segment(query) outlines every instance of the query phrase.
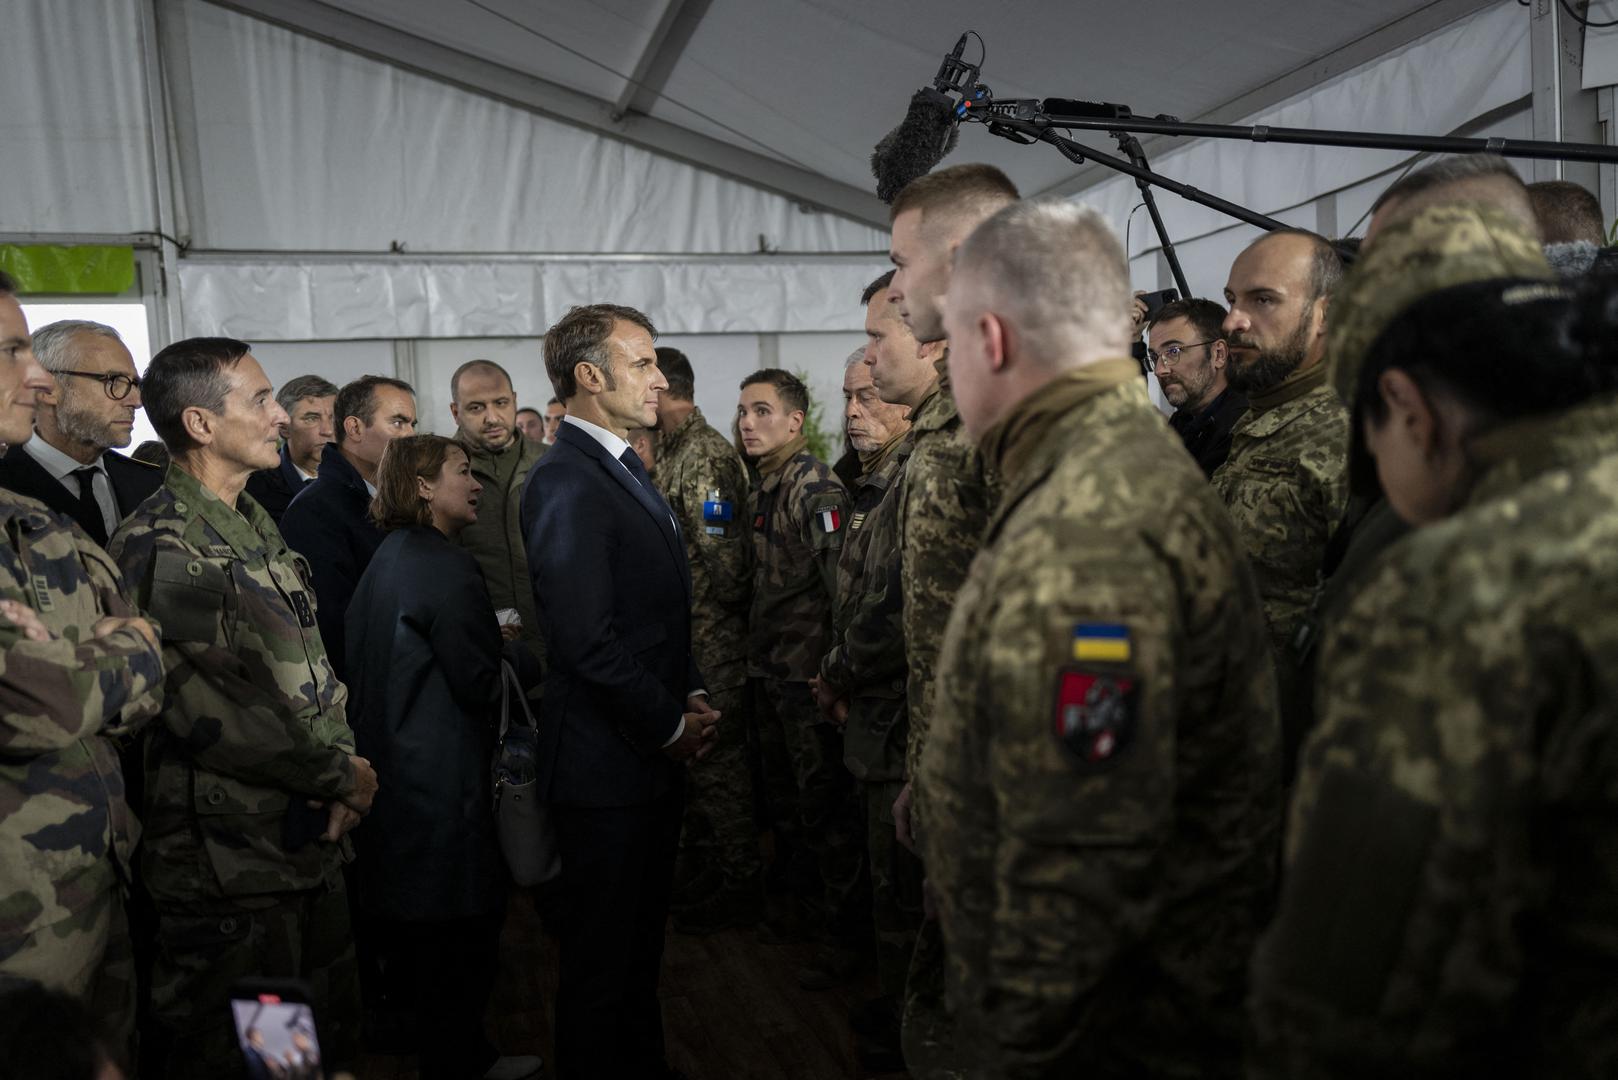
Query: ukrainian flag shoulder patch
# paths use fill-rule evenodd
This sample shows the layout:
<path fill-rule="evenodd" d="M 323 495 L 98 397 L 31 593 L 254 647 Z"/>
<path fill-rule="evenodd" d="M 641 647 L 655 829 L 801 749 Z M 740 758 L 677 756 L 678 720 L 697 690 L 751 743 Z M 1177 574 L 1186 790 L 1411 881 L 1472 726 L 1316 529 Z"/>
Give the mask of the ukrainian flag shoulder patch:
<path fill-rule="evenodd" d="M 1128 662 L 1131 658 L 1131 640 L 1129 628 L 1122 624 L 1090 623 L 1079 623 L 1073 629 L 1072 658 L 1077 661 Z"/>

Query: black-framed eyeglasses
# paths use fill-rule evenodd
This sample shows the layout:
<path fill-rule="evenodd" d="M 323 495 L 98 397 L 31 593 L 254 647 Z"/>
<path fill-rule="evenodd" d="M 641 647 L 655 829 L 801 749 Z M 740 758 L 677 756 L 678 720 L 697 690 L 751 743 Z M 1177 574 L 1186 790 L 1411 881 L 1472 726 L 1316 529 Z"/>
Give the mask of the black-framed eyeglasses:
<path fill-rule="evenodd" d="M 119 373 L 106 373 L 69 370 L 54 371 L 54 375 L 70 375 L 93 379 L 101 382 L 110 399 L 121 400 L 127 397 L 132 389 L 138 389 L 143 381 L 138 377 L 132 377 Z"/>
<path fill-rule="evenodd" d="M 1177 344 L 1168 346 L 1160 352 L 1147 349 L 1147 358 L 1154 367 L 1160 363 L 1167 367 L 1174 367 L 1180 360 L 1183 353 L 1188 350 L 1209 345 L 1220 339 L 1211 339 L 1201 342 L 1182 345 Z"/>

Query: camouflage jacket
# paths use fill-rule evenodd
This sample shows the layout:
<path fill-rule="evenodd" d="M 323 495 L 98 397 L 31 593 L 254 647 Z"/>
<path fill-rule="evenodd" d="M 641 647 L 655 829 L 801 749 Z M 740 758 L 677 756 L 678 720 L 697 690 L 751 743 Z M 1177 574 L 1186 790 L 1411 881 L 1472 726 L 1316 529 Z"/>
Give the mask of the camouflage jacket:
<path fill-rule="evenodd" d="M 940 659 L 936 714 L 915 784 L 928 816 L 921 839 L 948 953 L 946 984 L 971 1076 L 1238 1077 L 1246 967 L 1272 894 L 1279 839 L 1279 729 L 1260 601 L 1233 525 L 1200 471 L 1152 407 L 1133 361 L 1118 359 L 1072 371 L 1019 406 L 984 441 L 984 454 L 1005 479 L 1004 495 L 950 619 Z"/>
<path fill-rule="evenodd" d="M 0 889 L 0 969 L 20 940 L 84 909 L 114 883 L 130 859 L 139 828 L 124 799 L 124 783 L 114 739 L 132 735 L 160 706 L 163 670 L 161 653 L 134 630 L 122 630 L 97 640 L 90 631 L 101 617 L 135 615 L 115 564 L 81 530 L 34 500 L 6 491 L 0 494 L 0 597 L 30 606 L 53 635 L 49 641 L 32 642 L 7 620 L 0 619 Z"/>
<path fill-rule="evenodd" d="M 753 553 L 746 512 L 750 484 L 743 461 L 733 446 L 696 409 L 673 431 L 661 437 L 653 479 L 677 518 L 685 544 L 692 578 L 692 649 L 708 690 L 715 693 L 744 685 L 746 679 L 748 608 L 752 585 Z"/>
<path fill-rule="evenodd" d="M 307 562 L 288 548 L 268 514 L 245 494 L 233 510 L 178 466 L 169 468 L 164 486 L 122 524 L 108 544 L 141 606 L 161 622 L 166 676 L 164 705 L 146 749 L 146 828 L 143 860 L 144 882 L 159 902 L 249 897 L 313 887 L 342 862 L 347 849 L 316 841 L 289 852 L 284 842 L 288 811 L 303 813 L 305 800 L 338 798 L 353 788 L 353 735 L 345 720 L 346 690 L 330 666 L 315 620 L 315 600 Z"/>
<path fill-rule="evenodd" d="M 476 558 L 495 611 L 514 607 L 522 621 L 522 638 L 542 663 L 544 656 L 544 641 L 540 634 L 524 542 L 521 534 L 519 509 L 522 491 L 530 471 L 548 447 L 528 441 L 518 432 L 505 450 L 497 454 L 474 446 L 457 433 L 456 440 L 467 452 L 473 474 L 484 488 L 479 500 L 478 521 L 462 530 L 458 542 Z"/>
<path fill-rule="evenodd" d="M 903 780 L 907 728 L 905 703 L 906 657 L 902 620 L 897 485 L 911 452 L 908 433 L 859 479 L 853 493 L 847 531 L 838 564 L 838 583 L 833 618 L 833 646 L 820 663 L 820 678 L 849 700 L 850 710 L 844 733 L 844 762 L 856 778 L 868 781 Z"/>
<path fill-rule="evenodd" d="M 808 453 L 801 435 L 760 461 L 760 474 L 748 501 L 755 559 L 749 623 L 748 675 L 787 681 L 806 681 L 818 674 L 820 661 L 830 645 L 832 608 L 836 585 L 836 562 L 843 537 L 847 503 L 846 489 L 825 464 Z"/>
<path fill-rule="evenodd" d="M 1447 1076 L 1593 1077 L 1618 1075 L 1618 929 L 1618 622 L 1618 403 L 1609 398 L 1556 416 L 1510 424 L 1473 440 L 1467 452 L 1479 471 L 1462 510 L 1439 524 L 1417 529 L 1388 549 L 1325 636 L 1320 657 L 1317 730 L 1307 743 L 1288 832 L 1288 866 L 1280 910 L 1255 959 L 1254 1009 L 1261 1076 Z"/>
<path fill-rule="evenodd" d="M 932 713 L 931 701 L 937 676 L 937 659 L 944 628 L 997 500 L 997 483 L 962 428 L 949 383 L 945 357 L 936 362 L 940 380 L 932 393 L 917 407 L 912 418 L 912 451 L 901 485 L 899 499 L 898 547 L 901 553 L 902 620 L 908 663 L 907 701 L 908 705 L 907 775 L 914 776 Z"/>
<path fill-rule="evenodd" d="M 1266 394 L 1251 397 L 1249 410 L 1235 426 L 1230 455 L 1211 480 L 1236 522 L 1257 580 L 1276 660 L 1283 670 L 1291 671 L 1293 637 L 1314 596 L 1327 541 L 1343 515 L 1348 495 L 1349 416 L 1328 382 L 1325 365 L 1316 365 Z"/>

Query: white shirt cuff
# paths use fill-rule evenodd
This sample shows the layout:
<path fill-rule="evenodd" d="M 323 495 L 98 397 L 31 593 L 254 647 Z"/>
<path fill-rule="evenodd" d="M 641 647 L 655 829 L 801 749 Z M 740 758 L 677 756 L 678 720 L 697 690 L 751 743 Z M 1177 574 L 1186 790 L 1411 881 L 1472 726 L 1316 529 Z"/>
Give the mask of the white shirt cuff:
<path fill-rule="evenodd" d="M 677 742 L 683 735 L 685 728 L 685 719 L 682 715 L 673 734 L 661 747 L 666 748 Z"/>

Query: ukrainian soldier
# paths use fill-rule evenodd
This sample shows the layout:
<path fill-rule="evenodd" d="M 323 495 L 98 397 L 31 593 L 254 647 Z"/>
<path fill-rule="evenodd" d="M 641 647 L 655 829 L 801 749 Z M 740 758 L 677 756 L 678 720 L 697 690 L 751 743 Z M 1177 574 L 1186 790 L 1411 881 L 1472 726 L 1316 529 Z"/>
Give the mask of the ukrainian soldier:
<path fill-rule="evenodd" d="M 907 407 L 883 402 L 872 380 L 871 354 L 879 349 L 875 341 L 851 355 L 844 379 L 845 427 L 862 469 L 852 491 L 847 536 L 839 558 L 833 646 L 822 661 L 815 691 L 822 708 L 844 727 L 844 763 L 856 781 L 865 824 L 864 848 L 871 884 L 871 914 L 877 942 L 876 959 L 881 995 L 850 1010 L 862 1066 L 874 1072 L 900 1068 L 899 1023 L 905 980 L 921 909 L 919 861 L 896 841 L 891 808 L 903 785 L 906 730 L 904 643 L 901 618 L 896 488 L 909 454 Z M 867 290 L 867 304 L 890 308 L 884 282 Z"/>
<path fill-rule="evenodd" d="M 749 481 L 738 451 L 707 422 L 694 403 L 694 376 L 690 360 L 674 348 L 657 349 L 658 365 L 669 385 L 658 397 L 659 449 L 654 480 L 680 522 L 692 578 L 692 645 L 712 706 L 722 714 L 716 742 L 709 756 L 690 770 L 685 854 L 704 863 L 714 890 L 674 918 L 676 930 L 703 933 L 756 921 L 763 899 L 758 830 L 754 818 L 752 781 L 747 752 L 747 624 L 753 554 L 746 516 Z"/>
<path fill-rule="evenodd" d="M 1128 353 L 1128 276 L 1123 252 L 1103 219 L 1092 210 L 1054 199 L 1009 207 L 980 227 L 959 250 L 946 304 L 954 378 L 964 424 L 1003 479 L 1006 491 L 945 632 L 935 719 L 916 780 L 927 815 L 920 837 L 948 952 L 948 988 L 966 1074 L 976 1077 L 1239 1077 L 1246 962 L 1272 895 L 1279 816 L 1278 721 L 1260 603 L 1235 530 L 1204 476 L 1154 410 Z M 1065 303 L 1060 315 L 1004 283 L 1033 280 Z"/>
<path fill-rule="evenodd" d="M 524 439 L 516 423 L 516 397 L 508 372 L 490 360 L 474 360 L 460 366 L 451 378 L 451 411 L 457 425 L 456 440 L 467 452 L 473 474 L 483 486 L 476 522 L 463 530 L 458 541 L 476 557 L 496 612 L 516 612 L 516 635 L 529 645 L 536 662 L 544 658 L 544 645 L 538 626 L 520 521 L 520 497 L 530 469 L 544 453 L 548 445 Z M 538 671 L 530 681 L 538 686 Z"/>
<path fill-rule="evenodd" d="M 907 779 L 913 780 L 933 713 L 932 705 L 942 633 L 996 501 L 995 483 L 974 446 L 962 432 L 943 352 L 946 335 L 938 298 L 947 290 L 953 252 L 978 224 L 1019 197 L 1016 187 L 999 170 L 987 165 L 963 165 L 936 171 L 909 184 L 893 202 L 890 257 L 896 269 L 887 294 L 917 343 L 940 350 L 933 358 L 937 377 L 922 390 L 911 412 L 913 448 L 900 491 L 899 539 L 903 620 L 908 662 L 907 703 L 908 716 Z M 944 1001 L 942 943 L 936 922 L 929 920 L 919 931 L 906 993 L 904 1025 L 905 1062 L 913 1074 L 925 1079 L 958 1075 Z M 907 784 L 893 810 L 901 841 L 913 846 L 921 811 L 911 811 L 912 786 Z"/>
<path fill-rule="evenodd" d="M 288 549 L 267 513 L 241 491 L 250 472 L 275 464 L 278 425 L 287 419 L 259 365 L 242 342 L 203 338 L 174 343 L 153 358 L 145 377 L 146 408 L 174 458 L 163 487 L 120 527 L 109 546 L 141 606 L 161 623 L 166 676 L 164 705 L 147 747 L 147 815 L 142 874 L 157 911 L 157 954 L 151 981 L 151 1022 L 158 1060 L 151 1075 L 218 1077 L 236 1068 L 238 1051 L 226 999 L 232 982 L 245 976 L 298 977 L 311 984 L 332 1061 L 350 1057 L 357 1047 L 358 989 L 341 868 L 351 849 L 343 837 L 368 807 L 378 782 L 367 761 L 353 755 L 353 736 L 343 716 L 346 691 L 333 672 L 319 633 L 308 563 Z"/>
<path fill-rule="evenodd" d="M 1364 423 L 1365 445 L 1392 508 L 1414 531 L 1385 551 L 1326 631 L 1319 660 L 1318 727 L 1306 745 L 1291 813 L 1285 890 L 1254 963 L 1254 1076 L 1608 1076 L 1618 1069 L 1613 919 L 1618 871 L 1612 845 L 1614 655 L 1618 653 L 1618 360 L 1610 291 L 1597 283 L 1554 285 L 1533 232 L 1492 207 L 1437 205 L 1384 229 L 1343 290 L 1353 300 L 1327 348 L 1333 383 Z"/>
<path fill-rule="evenodd" d="M 134 965 L 123 899 L 139 827 L 126 802 L 116 742 L 131 736 L 156 712 L 161 699 L 162 663 L 155 630 L 132 606 L 116 566 L 85 533 L 28 497 L 0 491 L 0 773 L 0 992 L 22 983 L 38 983 L 77 996 L 104 1027 L 122 1057 L 133 1034 L 135 1013 Z M 0 272 L 0 443 L 22 443 L 31 436 L 37 394 L 53 385 L 31 351 L 27 326 L 10 278 Z"/>
<path fill-rule="evenodd" d="M 1285 720 L 1287 781 L 1293 780 L 1299 748 L 1313 726 L 1313 697 L 1322 631 L 1349 600 L 1382 553 L 1410 529 L 1388 505 L 1363 446 L 1363 431 L 1350 429 L 1350 496 L 1344 517 L 1329 541 L 1321 570 L 1321 582 L 1293 639 L 1297 655 L 1291 697 L 1281 700 Z M 1397 283 L 1355 275 L 1353 292 L 1339 294 L 1333 305 L 1333 328 L 1328 334 L 1327 364 L 1348 339 L 1365 339 L 1368 330 L 1380 331 L 1392 313 L 1427 292 L 1448 284 L 1491 276 L 1539 276 L 1546 271 L 1536 252 L 1528 263 L 1510 261 L 1511 249 L 1502 249 L 1496 259 L 1489 241 L 1480 252 L 1458 247 L 1449 239 L 1441 259 L 1407 238 L 1408 252 L 1395 272 Z M 1372 208 L 1372 225 L 1359 254 L 1367 257 L 1383 228 L 1414 216 L 1426 207 L 1462 201 L 1504 213 L 1531 233 L 1539 226 L 1524 183 L 1509 163 L 1491 154 L 1442 157 L 1408 174 L 1383 191 Z M 1359 324 L 1344 334 L 1338 328 L 1344 318 Z M 1469 238 L 1477 234 L 1462 230 L 1457 237 Z"/>
<path fill-rule="evenodd" d="M 1248 396 L 1249 408 L 1233 429 L 1230 455 L 1211 480 L 1235 520 L 1260 588 L 1283 702 L 1293 699 L 1299 649 L 1295 640 L 1316 591 L 1327 544 L 1347 505 L 1349 416 L 1328 385 L 1323 363 L 1328 303 L 1343 270 L 1337 254 L 1325 240 L 1311 233 L 1289 229 L 1267 234 L 1248 247 L 1233 263 L 1224 296 L 1231 309 L 1223 326 L 1228 350 L 1227 379 L 1231 387 Z M 1291 712 L 1283 716 L 1291 746 L 1303 718 Z"/>
<path fill-rule="evenodd" d="M 792 868 L 795 894 L 808 905 L 826 946 L 813 966 L 830 970 L 840 980 L 853 972 L 859 918 L 856 900 L 860 863 L 859 829 L 852 801 L 852 781 L 843 765 L 841 732 L 817 708 L 810 682 L 831 642 L 831 620 L 838 554 L 845 532 L 848 494 L 829 468 L 810 453 L 801 429 L 808 409 L 808 391 L 794 375 L 778 369 L 764 369 L 743 380 L 737 418 L 745 452 L 756 459 L 759 475 L 750 497 L 755 566 L 749 621 L 748 667 L 761 742 L 783 743 L 790 773 L 790 785 L 777 776 L 767 792 L 772 820 Z"/>

